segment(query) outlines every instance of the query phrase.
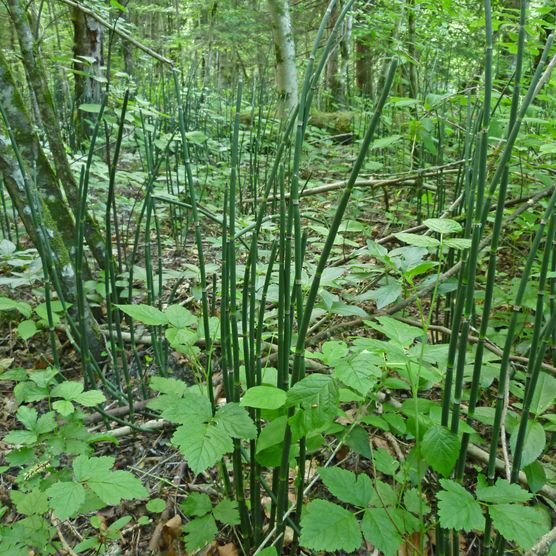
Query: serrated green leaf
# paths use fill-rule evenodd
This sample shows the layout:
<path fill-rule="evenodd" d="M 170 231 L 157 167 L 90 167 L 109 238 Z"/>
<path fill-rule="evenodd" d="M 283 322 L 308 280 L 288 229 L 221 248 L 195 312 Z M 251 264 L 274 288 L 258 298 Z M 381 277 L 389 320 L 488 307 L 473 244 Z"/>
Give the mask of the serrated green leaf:
<path fill-rule="evenodd" d="M 335 363 L 334 376 L 344 384 L 363 396 L 366 396 L 376 383 L 382 372 L 376 364 L 378 359 L 376 355 L 366 350 L 365 350 L 354 356 L 345 358 Z"/>
<path fill-rule="evenodd" d="M 238 507 L 238 503 L 234 500 L 232 500 L 225 498 L 216 505 L 213 510 L 213 515 L 215 519 L 223 523 L 232 526 L 240 524 L 240 516 Z"/>
<path fill-rule="evenodd" d="M 70 401 L 74 400 L 77 396 L 83 392 L 84 388 L 83 384 L 81 382 L 73 381 L 65 381 L 59 384 L 58 384 L 52 389 L 51 394 L 52 397 L 60 397 Z"/>
<path fill-rule="evenodd" d="M 341 550 L 352 552 L 359 548 L 362 542 L 361 533 L 358 521 L 353 513 L 333 503 L 323 500 L 315 499 L 304 508 L 301 520 L 301 529 L 300 544 L 308 549 L 330 553 Z"/>
<path fill-rule="evenodd" d="M 343 502 L 364 508 L 370 501 L 373 491 L 371 480 L 366 474 L 361 474 L 357 475 L 353 472 L 336 467 L 329 468 L 320 468 L 318 472 L 321 479 L 330 492 Z"/>
<path fill-rule="evenodd" d="M 51 411 L 42 415 L 38 418 L 34 429 L 37 434 L 44 434 L 52 431 L 56 429 L 57 425 L 55 418 L 55 412 Z"/>
<path fill-rule="evenodd" d="M 439 518 L 442 527 L 447 529 L 462 530 L 467 531 L 478 530 L 482 531 L 484 528 L 485 520 L 480 505 L 466 489 L 454 481 L 446 479 L 441 479 L 440 482 L 443 489 L 437 493 Z"/>
<path fill-rule="evenodd" d="M 386 509 L 382 508 L 373 508 L 365 510 L 361 523 L 361 528 L 365 539 L 373 545 L 377 549 L 384 553 L 385 556 L 394 556 L 397 552 L 402 542 L 402 538 L 392 519 L 394 519 L 398 522 L 396 511 L 390 509 L 388 514 Z"/>
<path fill-rule="evenodd" d="M 334 417 L 336 413 L 336 408 L 338 401 L 338 391 L 333 379 L 331 376 L 318 373 L 314 373 L 304 378 L 295 384 L 287 393 L 287 402 L 289 406 L 300 404 L 304 407 L 308 407 L 314 409 L 319 409 L 326 415 Z"/>
<path fill-rule="evenodd" d="M 66 417 L 74 412 L 75 408 L 72 402 L 65 400 L 55 400 L 52 405 L 53 409 L 55 410 L 63 416 Z"/>
<path fill-rule="evenodd" d="M 32 445 L 38 440 L 38 436 L 34 432 L 26 430 L 16 430 L 8 433 L 3 439 L 4 442 L 8 444 L 19 445 Z"/>
<path fill-rule="evenodd" d="M 45 492 L 40 491 L 37 487 L 29 492 L 24 492 L 17 490 L 13 490 L 10 492 L 10 496 L 18 512 L 24 515 L 42 515 L 48 511 L 48 498 Z"/>
<path fill-rule="evenodd" d="M 212 511 L 212 503 L 210 497 L 206 493 L 192 492 L 181 505 L 181 507 L 185 515 L 190 516 L 202 516 Z"/>
<path fill-rule="evenodd" d="M 101 391 L 97 390 L 90 390 L 80 394 L 74 398 L 74 401 L 86 407 L 93 407 L 102 403 L 107 400 Z"/>
<path fill-rule="evenodd" d="M 514 542 L 523 550 L 527 550 L 533 546 L 548 530 L 545 520 L 540 512 L 531 507 L 525 506 L 518 504 L 497 504 L 489 507 L 489 513 L 492 519 L 493 525 L 506 540 Z"/>
<path fill-rule="evenodd" d="M 163 394 L 169 394 L 178 396 L 182 396 L 187 391 L 188 387 L 186 383 L 180 380 L 174 378 L 170 378 L 157 376 L 153 376 L 150 380 L 150 387 L 154 390 L 159 392 Z"/>
<path fill-rule="evenodd" d="M 157 308 L 147 305 L 142 304 L 122 305 L 117 305 L 117 307 L 135 320 L 147 325 L 166 325 L 168 321 L 167 317 Z"/>
<path fill-rule="evenodd" d="M 16 413 L 16 417 L 20 423 L 24 425 L 26 429 L 31 430 L 35 429 L 38 417 L 38 413 L 36 409 L 31 407 L 25 406 L 20 406 Z"/>
<path fill-rule="evenodd" d="M 73 470 L 76 479 L 81 482 L 86 481 L 90 478 L 95 476 L 98 473 L 109 473 L 115 462 L 115 458 L 109 456 L 93 457 L 89 458 L 87 455 L 83 454 L 74 459 L 73 464 Z"/>
<path fill-rule="evenodd" d="M 50 497 L 50 507 L 53 509 L 60 520 L 64 521 L 75 515 L 85 500 L 85 490 L 82 485 L 76 482 L 71 482 L 59 482 L 54 484 L 46 490 L 46 494 Z"/>
<path fill-rule="evenodd" d="M 431 467 L 436 471 L 447 477 L 453 469 L 458 458 L 460 449 L 460 441 L 457 435 L 452 432 L 446 427 L 438 425 L 429 428 L 423 437 L 421 447 L 421 452 L 424 458 Z"/>
<path fill-rule="evenodd" d="M 253 386 L 247 390 L 242 398 L 240 404 L 243 406 L 262 409 L 274 410 L 283 406 L 286 402 L 286 392 L 279 388 L 267 385 Z"/>
<path fill-rule="evenodd" d="M 420 235 L 406 232 L 400 232 L 393 234 L 397 239 L 412 246 L 428 248 L 433 248 L 439 246 L 440 244 L 439 240 L 436 239 L 429 236 Z"/>
<path fill-rule="evenodd" d="M 161 413 L 161 417 L 173 423 L 180 424 L 190 424 L 191 426 L 200 425 L 206 422 L 212 418 L 212 410 L 210 402 L 206 396 L 192 392 L 186 392 L 181 398 L 171 397 L 164 404 L 164 408 Z M 150 403 L 149 407 L 154 407 Z"/>
<path fill-rule="evenodd" d="M 230 402 L 218 409 L 215 416 L 216 425 L 232 438 L 245 439 L 254 439 L 257 435 L 257 429 L 247 411 L 235 402 Z"/>
<path fill-rule="evenodd" d="M 517 484 L 513 484 L 502 478 L 498 478 L 494 486 L 484 486 L 478 485 L 476 491 L 476 495 L 478 499 L 484 502 L 501 504 L 525 502 L 529 501 L 532 497 L 532 495 Z"/>
<path fill-rule="evenodd" d="M 177 446 L 185 458 L 192 471 L 197 474 L 216 464 L 225 454 L 231 452 L 233 448 L 233 444 L 229 435 L 221 429 L 214 425 L 210 424 L 202 424 L 193 428 L 186 425 L 180 426 L 175 432 L 172 438 L 172 443 Z"/>
<path fill-rule="evenodd" d="M 199 517 L 192 520 L 184 526 L 185 540 L 185 544 L 188 552 L 193 552 L 201 549 L 205 546 L 213 541 L 218 531 L 215 520 L 211 514 L 209 514 L 202 517 Z"/>
<path fill-rule="evenodd" d="M 460 223 L 454 220 L 445 218 L 431 218 L 423 221 L 423 224 L 428 228 L 433 231 L 444 235 L 448 235 L 453 233 L 457 233 L 462 231 L 462 227 Z"/>
<path fill-rule="evenodd" d="M 140 499 L 148 496 L 148 492 L 139 480 L 130 473 L 122 470 L 112 471 L 107 472 L 103 470 L 88 478 L 86 482 L 87 486 L 104 502 L 109 505 L 117 505 L 123 500 Z"/>

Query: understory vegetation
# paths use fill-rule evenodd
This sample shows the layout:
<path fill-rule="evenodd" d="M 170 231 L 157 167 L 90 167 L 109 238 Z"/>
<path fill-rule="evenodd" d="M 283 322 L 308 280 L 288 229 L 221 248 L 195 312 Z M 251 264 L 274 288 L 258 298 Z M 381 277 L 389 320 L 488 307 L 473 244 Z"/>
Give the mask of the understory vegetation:
<path fill-rule="evenodd" d="M 551 0 L 395 0 L 310 2 L 306 0 L 230 1 L 5 0 L 0 11 L 0 556 L 55 555 L 301 554 L 444 555 L 556 554 L 556 88 L 555 3 Z"/>

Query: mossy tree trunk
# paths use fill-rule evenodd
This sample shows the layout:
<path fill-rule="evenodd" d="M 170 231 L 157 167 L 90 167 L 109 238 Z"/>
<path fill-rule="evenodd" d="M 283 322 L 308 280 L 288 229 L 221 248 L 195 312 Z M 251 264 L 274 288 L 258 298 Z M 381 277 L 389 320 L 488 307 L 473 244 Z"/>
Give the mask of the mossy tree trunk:
<path fill-rule="evenodd" d="M 77 144 L 82 145 L 83 140 L 90 136 L 91 126 L 86 120 L 85 113 L 78 108 L 84 104 L 100 104 L 102 99 L 102 86 L 101 82 L 103 61 L 103 27 L 97 20 L 84 13 L 78 8 L 71 8 L 71 18 L 73 26 L 74 83 L 75 117 L 77 140 Z"/>
<path fill-rule="evenodd" d="M 0 135 L 0 170 L 7 190 L 28 234 L 41 254 L 43 261 L 49 261 L 52 266 L 47 265 L 47 270 L 52 278 L 56 277 L 60 286 L 58 293 L 67 303 L 71 303 L 70 314 L 75 322 L 84 321 L 87 334 L 87 344 L 91 355 L 97 362 L 101 362 L 106 348 L 101 331 L 87 303 L 82 314 L 78 314 L 76 299 L 77 294 L 76 275 L 70 254 L 66 246 L 64 237 L 60 230 L 58 217 L 53 216 L 47 203 L 35 186 L 41 173 L 39 159 L 45 155 L 39 145 L 36 160 L 27 161 L 24 173 L 15 156 L 9 139 Z M 33 219 L 29 196 L 32 200 L 34 211 L 41 225 L 37 226 L 37 222 Z"/>
<path fill-rule="evenodd" d="M 26 68 L 26 75 L 29 87 L 36 99 L 44 131 L 50 150 L 54 167 L 53 168 L 56 177 L 62 185 L 70 206 L 76 210 L 79 202 L 78 187 L 67 157 L 58 119 L 49 88 L 45 71 L 29 26 L 28 20 L 20 0 L 8 0 L 7 2 L 11 19 L 15 28 L 21 52 L 22 60 Z M 105 258 L 104 241 L 94 217 L 88 212 L 86 216 L 84 235 L 93 256 L 100 267 L 104 266 Z"/>

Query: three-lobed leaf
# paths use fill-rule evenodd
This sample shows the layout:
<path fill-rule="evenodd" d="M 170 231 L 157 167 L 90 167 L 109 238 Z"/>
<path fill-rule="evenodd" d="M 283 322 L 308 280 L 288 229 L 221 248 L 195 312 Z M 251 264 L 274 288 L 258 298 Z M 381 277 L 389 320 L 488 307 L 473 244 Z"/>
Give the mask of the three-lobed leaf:
<path fill-rule="evenodd" d="M 446 529 L 463 530 L 468 532 L 474 530 L 484 530 L 485 521 L 480 504 L 475 499 L 471 493 L 466 490 L 463 486 L 454 481 L 446 479 L 441 479 L 440 483 L 443 489 L 437 493 L 438 507 L 438 512 L 441 526 Z"/>

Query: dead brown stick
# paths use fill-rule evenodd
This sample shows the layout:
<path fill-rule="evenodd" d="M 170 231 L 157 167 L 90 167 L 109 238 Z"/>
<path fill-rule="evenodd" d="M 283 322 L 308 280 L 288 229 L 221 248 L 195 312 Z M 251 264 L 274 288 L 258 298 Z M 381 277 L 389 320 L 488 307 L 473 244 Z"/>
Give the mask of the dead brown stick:
<path fill-rule="evenodd" d="M 446 174 L 451 174 L 458 173 L 459 169 L 453 167 L 463 164 L 464 160 L 460 160 L 440 166 L 428 168 L 424 170 L 413 172 L 381 179 L 371 178 L 361 178 L 355 181 L 355 187 L 366 187 L 379 188 L 392 186 L 410 182 L 418 182 L 424 178 L 437 176 L 439 173 Z M 335 182 L 312 188 L 300 192 L 300 197 L 314 195 L 328 192 L 344 188 L 346 184 L 346 180 L 340 180 Z M 266 202 L 270 202 L 279 198 L 270 195 Z M 247 199 L 243 202 L 249 203 L 254 201 L 254 199 Z M 285 199 L 289 199 L 289 193 L 285 193 Z M 427 188 L 434 189 L 429 186 Z"/>

